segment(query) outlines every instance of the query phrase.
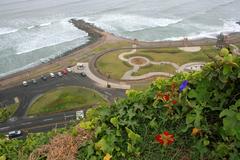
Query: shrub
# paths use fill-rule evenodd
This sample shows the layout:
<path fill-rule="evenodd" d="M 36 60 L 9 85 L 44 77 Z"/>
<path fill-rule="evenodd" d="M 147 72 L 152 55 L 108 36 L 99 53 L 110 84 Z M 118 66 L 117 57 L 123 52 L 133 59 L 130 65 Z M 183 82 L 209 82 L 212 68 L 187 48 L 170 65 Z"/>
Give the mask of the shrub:
<path fill-rule="evenodd" d="M 149 159 L 147 160 L 164 159 L 240 159 L 239 153 L 240 145 L 240 115 L 239 111 L 240 105 L 240 67 L 240 58 L 232 56 L 231 54 L 227 54 L 223 57 L 216 57 L 213 62 L 206 65 L 201 72 L 187 73 L 181 73 L 169 80 L 157 80 L 144 92 L 131 90 L 126 92 L 127 98 L 117 102 L 110 107 L 102 107 L 91 110 L 90 114 L 87 114 L 87 119 L 80 126 L 95 132 L 95 137 L 79 150 L 78 159 L 102 159 L 107 156 L 110 159 Z"/>

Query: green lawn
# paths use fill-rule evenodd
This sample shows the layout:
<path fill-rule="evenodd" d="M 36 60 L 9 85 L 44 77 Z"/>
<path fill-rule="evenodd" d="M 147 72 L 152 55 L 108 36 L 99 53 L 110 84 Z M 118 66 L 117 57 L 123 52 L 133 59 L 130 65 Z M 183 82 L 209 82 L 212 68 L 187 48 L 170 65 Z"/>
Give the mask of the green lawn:
<path fill-rule="evenodd" d="M 112 53 L 106 54 L 99 58 L 99 59 L 96 63 L 98 69 L 102 74 L 108 76 L 109 74 L 111 78 L 116 79 L 121 79 L 124 73 L 132 68 L 133 67 L 129 65 L 122 61 L 118 59 L 118 55 L 124 52 L 127 52 L 131 50 L 121 50 Z"/>
<path fill-rule="evenodd" d="M 14 103 L 16 104 L 13 104 L 3 108 L 0 108 L 0 122 L 3 122 L 7 120 L 13 116 L 13 115 L 16 111 L 19 105 L 19 103 Z"/>
<path fill-rule="evenodd" d="M 138 76 L 152 72 L 165 72 L 173 74 L 175 74 L 176 69 L 171 65 L 167 64 L 163 64 L 159 65 L 149 65 L 145 67 L 140 68 L 138 71 L 139 72 L 133 73 L 133 76 Z"/>
<path fill-rule="evenodd" d="M 128 47 L 132 47 L 131 43 L 130 43 L 126 41 L 119 41 L 121 42 L 111 43 L 107 43 L 100 46 L 94 49 L 93 52 L 99 52 L 109 49 L 117 48 Z"/>
<path fill-rule="evenodd" d="M 210 60 L 207 55 L 208 54 L 213 56 L 217 55 L 217 50 L 212 47 L 203 47 L 201 51 L 197 52 L 186 52 L 176 49 L 172 48 L 171 50 L 163 49 L 151 49 L 145 50 L 147 49 L 142 49 L 137 51 L 136 54 L 131 55 L 127 55 L 126 58 L 128 58 L 136 56 L 144 56 L 148 58 L 153 61 L 168 61 L 173 62 L 179 65 L 182 65 L 190 62 L 207 61 L 205 62 L 210 61 Z"/>
<path fill-rule="evenodd" d="M 161 61 L 168 61 L 173 62 L 179 65 L 182 65 L 186 63 L 192 62 L 203 61 L 207 62 L 211 60 L 207 57 L 207 54 L 213 56 L 217 55 L 218 50 L 214 49 L 214 47 L 207 46 L 209 47 L 202 47 L 201 51 L 192 53 L 190 52 L 186 52 L 182 51 L 177 48 L 172 48 L 150 49 L 139 49 L 136 53 L 131 55 L 127 55 L 126 58 L 134 57 L 135 56 L 142 56 L 146 57 L 151 60 L 156 62 Z M 132 67 L 132 66 L 118 59 L 118 55 L 124 52 L 131 51 L 129 50 L 122 50 L 118 51 L 106 54 L 99 58 L 100 59 L 96 62 L 99 72 L 106 76 L 111 75 L 109 76 L 113 79 L 121 79 L 125 72 L 133 68 Z M 161 71 L 165 72 L 174 73 L 175 69 L 171 66 L 166 66 L 168 65 L 163 66 L 155 65 L 150 65 L 150 66 L 143 68 L 141 68 L 138 72 L 133 75 L 141 75 L 150 72 Z"/>
<path fill-rule="evenodd" d="M 48 92 L 36 100 L 32 105 L 27 111 L 27 116 L 34 115 L 39 115 L 49 113 L 53 113 L 67 111 L 71 110 L 95 105 L 99 105 L 106 104 L 107 102 L 100 94 L 92 90 L 84 88 L 73 86 L 69 87 L 61 87 L 54 90 Z"/>

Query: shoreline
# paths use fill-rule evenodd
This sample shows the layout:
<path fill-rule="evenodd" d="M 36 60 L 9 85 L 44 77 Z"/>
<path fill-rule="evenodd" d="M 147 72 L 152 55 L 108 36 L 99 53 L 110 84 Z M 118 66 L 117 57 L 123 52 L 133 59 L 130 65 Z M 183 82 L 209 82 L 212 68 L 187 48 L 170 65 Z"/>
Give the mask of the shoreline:
<path fill-rule="evenodd" d="M 93 24 L 80 20 L 71 19 L 69 22 L 73 24 L 75 27 L 88 33 L 89 38 L 88 42 L 64 53 L 52 59 L 45 63 L 35 64 L 37 65 L 5 76 L 0 78 L 0 90 L 2 90 L 18 84 L 24 80 L 28 79 L 29 80 L 31 79 L 47 73 L 57 71 L 72 65 L 70 61 L 76 60 L 80 60 L 81 56 L 92 56 L 88 53 L 93 49 L 98 47 L 106 43 L 110 43 L 122 41 L 133 43 L 137 43 L 138 47 L 178 47 L 186 45 L 189 46 L 213 45 L 216 43 L 216 39 L 206 38 L 185 41 L 181 40 L 177 41 L 168 41 L 148 42 L 129 39 L 122 37 L 117 36 L 112 33 L 105 32 L 105 31 L 97 27 Z M 236 32 L 237 33 L 229 33 L 229 41 L 234 42 L 240 42 L 240 33 Z M 32 75 L 29 75 L 34 72 L 37 72 Z"/>
<path fill-rule="evenodd" d="M 31 70 L 37 67 L 39 67 L 43 65 L 46 65 L 64 57 L 73 53 L 88 46 L 97 42 L 102 36 L 102 35 L 97 32 L 92 32 L 90 27 L 86 27 L 88 26 L 86 24 L 90 25 L 92 24 L 86 23 L 85 25 L 79 25 L 84 22 L 82 22 L 74 24 L 77 20 L 71 19 L 69 22 L 73 24 L 75 27 L 88 33 L 88 37 L 89 37 L 88 41 L 86 43 L 79 46 L 54 57 L 55 58 L 49 58 L 49 60 L 45 62 L 41 62 L 37 64 L 32 66 L 32 67 L 27 68 L 20 70 L 13 73 L 11 73 L 5 76 L 0 77 L 0 81 L 10 78 L 17 75 L 21 73 L 28 72 L 26 71 Z M 0 87 L 1 87 L 1 83 L 0 83 Z"/>

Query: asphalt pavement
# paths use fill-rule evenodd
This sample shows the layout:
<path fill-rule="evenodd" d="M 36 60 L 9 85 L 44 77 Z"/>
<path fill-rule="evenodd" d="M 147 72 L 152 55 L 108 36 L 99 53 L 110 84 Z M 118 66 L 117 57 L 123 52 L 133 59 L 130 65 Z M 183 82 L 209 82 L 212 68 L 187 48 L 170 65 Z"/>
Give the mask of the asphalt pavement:
<path fill-rule="evenodd" d="M 88 76 L 84 77 L 79 74 L 75 73 L 69 73 L 60 77 L 56 75 L 54 79 L 48 76 L 46 81 L 40 79 L 36 79 L 38 83 L 34 84 L 30 81 L 28 82 L 28 86 L 24 86 L 22 85 L 14 87 L 1 91 L 0 92 L 0 107 L 2 107 L 13 103 L 16 96 L 19 99 L 20 103 L 19 107 L 15 113 L 12 118 L 5 122 L 0 124 L 0 133 L 6 133 L 13 130 L 19 130 L 17 129 L 26 130 L 29 132 L 33 132 L 44 131 L 57 127 L 65 125 L 71 121 L 76 119 L 76 111 L 72 111 L 53 114 L 49 115 L 45 115 L 40 117 L 27 117 L 26 112 L 32 101 L 41 95 L 48 91 L 58 87 L 69 86 L 78 86 L 87 88 L 92 89 L 98 92 L 104 96 L 108 101 L 112 102 L 116 99 L 125 96 L 125 90 L 120 89 L 104 88 L 99 85 L 87 77 Z M 86 110 L 86 108 L 82 110 Z"/>

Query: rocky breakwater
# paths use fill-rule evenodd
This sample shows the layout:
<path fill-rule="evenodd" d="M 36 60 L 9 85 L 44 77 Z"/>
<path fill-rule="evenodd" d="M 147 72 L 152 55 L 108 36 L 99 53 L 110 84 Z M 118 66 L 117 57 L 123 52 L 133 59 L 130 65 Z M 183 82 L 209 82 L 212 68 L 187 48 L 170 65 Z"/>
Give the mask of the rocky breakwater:
<path fill-rule="evenodd" d="M 87 44 L 96 42 L 97 40 L 103 36 L 103 34 L 102 34 L 104 31 L 102 29 L 98 28 L 92 24 L 90 23 L 88 23 L 82 20 L 71 19 L 70 22 L 71 23 L 77 28 L 84 31 L 88 33 L 89 38 L 89 42 Z"/>

